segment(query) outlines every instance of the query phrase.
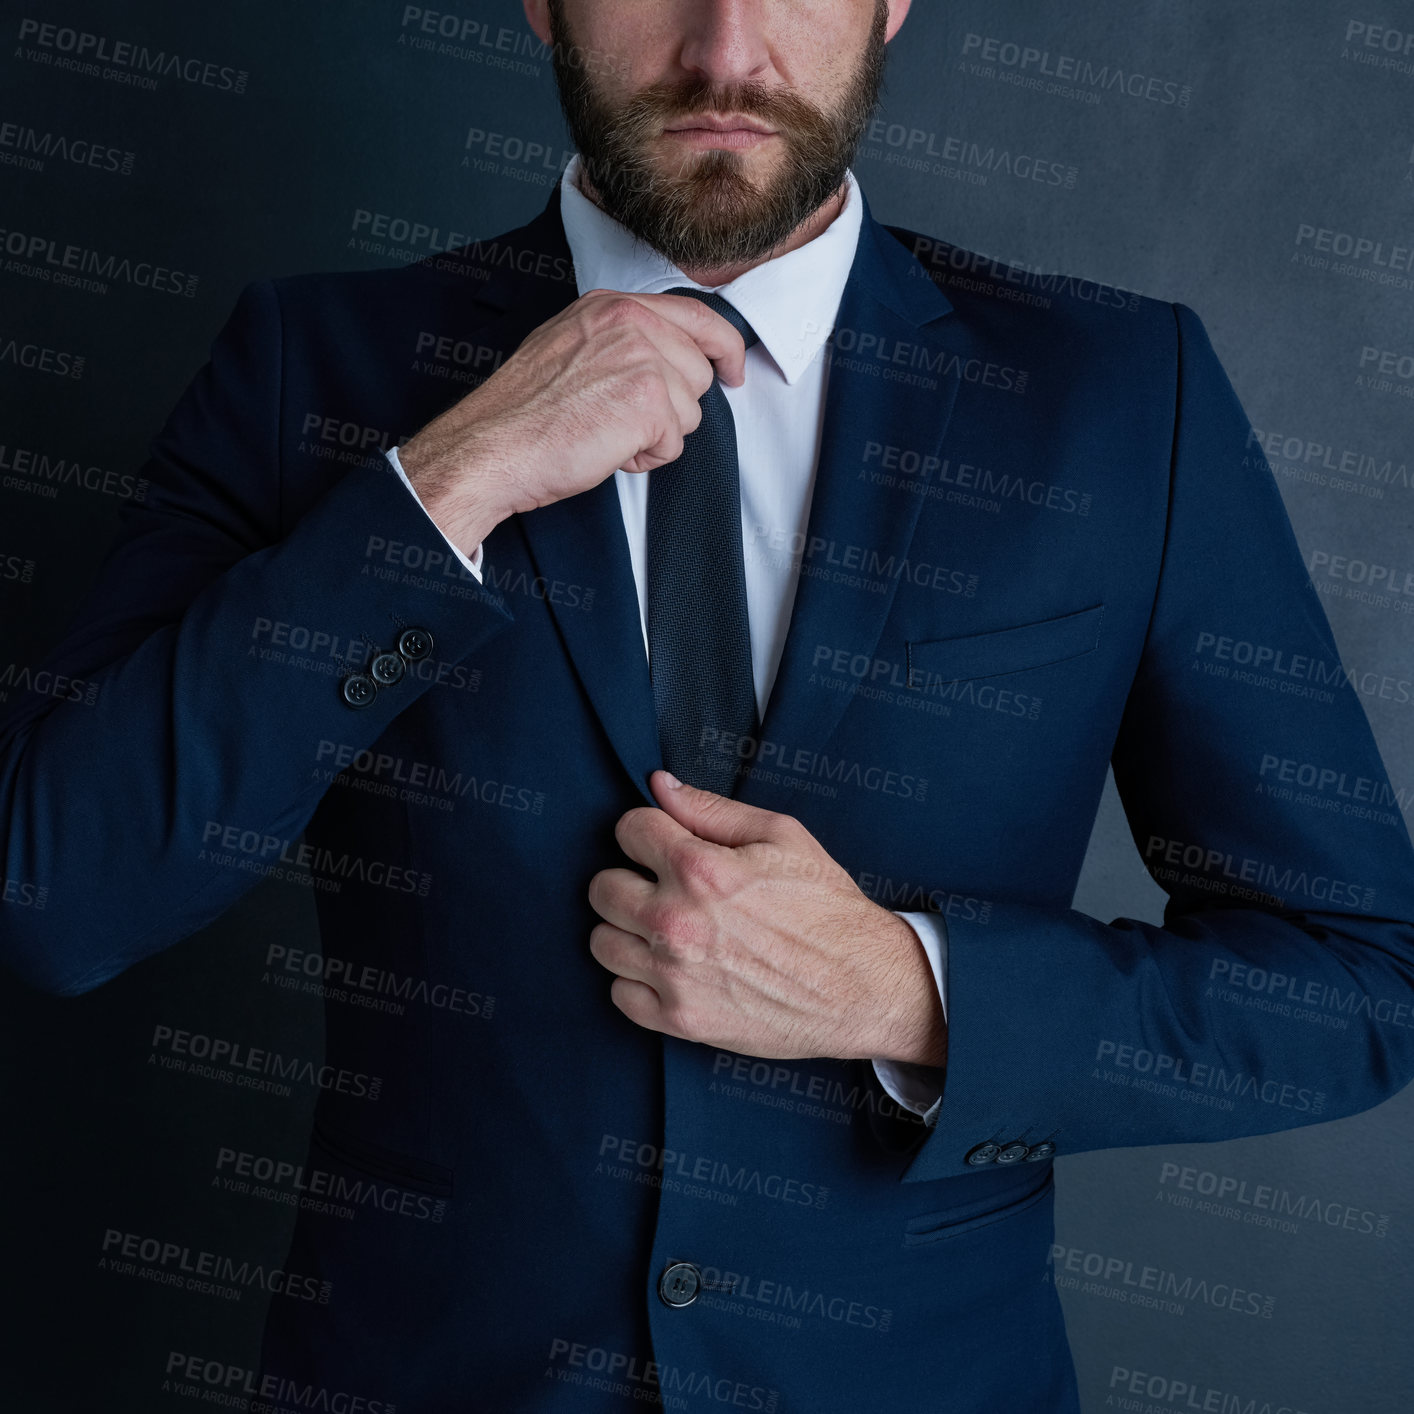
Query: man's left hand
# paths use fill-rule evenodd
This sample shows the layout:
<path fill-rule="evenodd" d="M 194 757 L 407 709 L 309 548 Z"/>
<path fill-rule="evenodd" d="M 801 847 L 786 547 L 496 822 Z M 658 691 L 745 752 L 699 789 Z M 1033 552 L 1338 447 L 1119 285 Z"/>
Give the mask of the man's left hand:
<path fill-rule="evenodd" d="M 620 817 L 614 833 L 626 855 L 656 875 L 656 882 L 629 868 L 604 869 L 590 880 L 588 900 L 603 920 L 590 932 L 590 952 L 615 975 L 610 998 L 629 1019 L 646 1028 L 734 1052 L 768 1058 L 875 1058 L 940 1066 L 946 1059 L 946 1027 L 929 960 L 912 928 L 895 914 L 870 901 L 799 820 L 684 784 L 673 788 L 667 771 L 655 771 L 649 783 L 662 808 L 636 807 Z"/>

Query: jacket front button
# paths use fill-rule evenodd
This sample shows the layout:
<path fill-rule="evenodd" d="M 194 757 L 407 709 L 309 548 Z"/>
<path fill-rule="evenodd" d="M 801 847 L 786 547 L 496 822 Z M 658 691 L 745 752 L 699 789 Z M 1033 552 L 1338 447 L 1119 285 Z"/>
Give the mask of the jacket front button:
<path fill-rule="evenodd" d="M 344 701 L 353 708 L 367 707 L 374 701 L 378 688 L 371 678 L 361 674 L 355 674 L 347 678 L 341 683 L 340 690 Z"/>
<path fill-rule="evenodd" d="M 370 666 L 370 674 L 379 686 L 388 686 L 394 684 L 403 676 L 405 669 L 404 659 L 398 653 L 384 652 L 375 657 Z"/>
<path fill-rule="evenodd" d="M 671 1263 L 662 1272 L 658 1285 L 659 1296 L 669 1307 L 683 1307 L 692 1303 L 696 1298 L 702 1286 L 701 1272 L 693 1263 L 680 1261 Z"/>
<path fill-rule="evenodd" d="M 999 1145 L 991 1141 L 986 1141 L 970 1150 L 964 1160 L 970 1165 L 978 1166 L 992 1163 L 1001 1151 Z"/>

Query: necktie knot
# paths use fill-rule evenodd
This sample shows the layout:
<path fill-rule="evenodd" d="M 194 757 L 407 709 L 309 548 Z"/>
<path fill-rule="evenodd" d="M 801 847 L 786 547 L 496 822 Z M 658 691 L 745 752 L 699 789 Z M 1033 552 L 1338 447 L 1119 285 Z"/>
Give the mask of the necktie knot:
<path fill-rule="evenodd" d="M 692 297 L 707 305 L 730 322 L 742 336 L 748 350 L 758 341 L 758 336 L 746 318 L 726 298 L 714 291 L 706 291 L 684 286 L 670 288 L 666 293 Z"/>

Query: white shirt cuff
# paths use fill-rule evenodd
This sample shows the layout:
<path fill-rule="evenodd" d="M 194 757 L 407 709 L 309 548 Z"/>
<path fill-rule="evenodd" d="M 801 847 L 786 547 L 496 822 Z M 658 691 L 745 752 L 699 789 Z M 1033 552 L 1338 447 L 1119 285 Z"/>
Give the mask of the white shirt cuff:
<path fill-rule="evenodd" d="M 922 1117 L 930 1126 L 936 1122 L 941 1103 L 941 1068 L 875 1058 L 872 1063 L 881 1086 L 900 1106 Z M 947 1016 L 946 975 L 947 931 L 941 915 L 927 912 L 902 912 L 897 914 L 913 928 L 928 958 L 938 992 L 945 1023 Z"/>
<path fill-rule="evenodd" d="M 474 575 L 479 583 L 484 583 L 482 574 L 483 552 L 483 542 L 479 542 L 470 558 L 451 542 L 428 512 L 418 496 L 401 464 L 396 448 L 389 448 L 385 455 L 399 477 L 427 516 L 428 520 L 436 529 L 464 567 Z"/>

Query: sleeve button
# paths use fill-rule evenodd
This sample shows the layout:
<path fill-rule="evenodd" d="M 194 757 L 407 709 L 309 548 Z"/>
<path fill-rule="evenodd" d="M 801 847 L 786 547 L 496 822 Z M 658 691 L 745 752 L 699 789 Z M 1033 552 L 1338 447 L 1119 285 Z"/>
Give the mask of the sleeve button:
<path fill-rule="evenodd" d="M 404 659 L 396 653 L 384 652 L 375 657 L 370 666 L 371 676 L 379 686 L 389 686 L 400 680 L 405 671 Z"/>
<path fill-rule="evenodd" d="M 411 627 L 403 631 L 399 636 L 397 643 L 398 652 L 409 662 L 417 662 L 429 657 L 433 647 L 432 635 L 426 630 L 419 627 Z"/>
<path fill-rule="evenodd" d="M 355 708 L 368 707 L 374 700 L 377 693 L 377 686 L 371 678 L 362 674 L 355 674 L 343 680 L 340 686 L 341 696 L 348 705 Z"/>

